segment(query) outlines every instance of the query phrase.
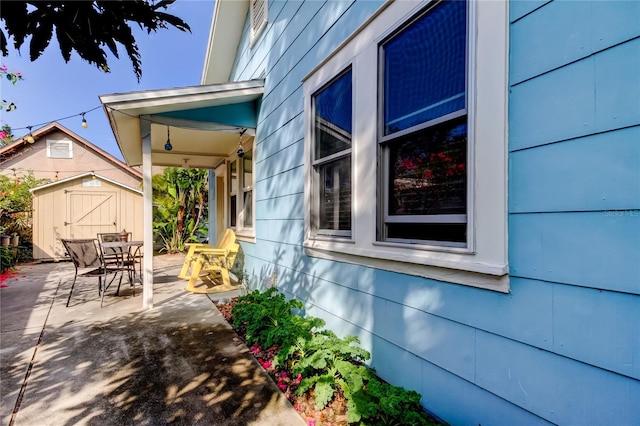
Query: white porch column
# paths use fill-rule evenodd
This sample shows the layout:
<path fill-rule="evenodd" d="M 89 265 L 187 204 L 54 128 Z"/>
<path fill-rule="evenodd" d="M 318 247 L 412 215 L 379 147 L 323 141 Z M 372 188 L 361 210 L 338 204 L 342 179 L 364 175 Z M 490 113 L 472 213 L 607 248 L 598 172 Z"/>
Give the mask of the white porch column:
<path fill-rule="evenodd" d="M 216 244 L 217 240 L 217 214 L 216 191 L 216 177 L 215 170 L 209 169 L 208 172 L 208 181 L 209 185 L 208 194 L 208 230 L 209 244 Z"/>
<path fill-rule="evenodd" d="M 153 217 L 152 194 L 153 194 L 152 183 L 151 137 L 150 130 L 150 123 L 146 120 L 140 120 L 140 124 L 142 141 L 142 163 L 143 185 L 143 227 L 144 231 L 143 236 L 144 241 L 143 252 L 143 292 L 142 299 L 143 309 L 153 309 L 153 227 L 152 223 Z"/>

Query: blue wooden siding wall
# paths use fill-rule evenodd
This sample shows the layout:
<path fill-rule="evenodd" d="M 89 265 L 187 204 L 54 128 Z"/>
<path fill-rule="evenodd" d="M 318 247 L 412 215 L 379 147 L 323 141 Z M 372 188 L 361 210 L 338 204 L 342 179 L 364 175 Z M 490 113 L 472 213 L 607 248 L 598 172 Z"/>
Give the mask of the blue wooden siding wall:
<path fill-rule="evenodd" d="M 251 287 L 265 287 L 274 276 L 280 290 L 305 302 L 308 314 L 325 318 L 329 327 L 340 334 L 357 334 L 373 356 L 372 363 L 382 378 L 422 393 L 424 406 L 452 424 L 620 424 L 640 424 L 640 24 L 640 2 L 515 1 L 510 4 L 509 231 L 511 291 L 508 295 L 348 264 L 306 257 L 302 249 L 304 160 L 302 79 L 378 8 L 383 1 L 269 1 L 269 26 L 251 49 L 246 25 L 231 80 L 243 80 L 266 75 L 266 87 L 259 118 L 256 146 L 256 244 L 242 244 Z"/>

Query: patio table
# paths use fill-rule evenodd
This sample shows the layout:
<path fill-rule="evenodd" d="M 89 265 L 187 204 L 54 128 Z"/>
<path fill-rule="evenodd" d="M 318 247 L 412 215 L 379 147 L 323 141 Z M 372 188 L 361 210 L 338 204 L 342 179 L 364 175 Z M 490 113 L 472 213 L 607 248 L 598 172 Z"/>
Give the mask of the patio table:
<path fill-rule="evenodd" d="M 131 262 L 131 270 L 133 277 L 134 283 L 137 278 L 141 284 L 142 282 L 142 263 L 138 262 L 140 265 L 140 269 L 138 273 L 135 267 L 137 258 L 138 260 L 141 256 L 141 250 L 143 246 L 144 242 L 142 241 L 113 241 L 111 242 L 104 242 L 100 244 L 103 248 L 121 249 L 123 253 L 127 255 L 127 260 Z"/>

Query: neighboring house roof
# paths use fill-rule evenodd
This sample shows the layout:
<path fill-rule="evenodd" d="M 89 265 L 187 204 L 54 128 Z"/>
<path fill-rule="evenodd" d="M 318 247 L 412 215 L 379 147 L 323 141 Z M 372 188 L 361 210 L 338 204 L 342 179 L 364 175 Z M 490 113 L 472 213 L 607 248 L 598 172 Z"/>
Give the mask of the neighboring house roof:
<path fill-rule="evenodd" d="M 129 166 L 120 160 L 78 135 L 57 122 L 53 122 L 30 133 L 36 140 L 43 137 L 48 134 L 57 131 L 63 132 L 78 143 L 82 144 L 86 148 L 111 163 L 138 179 L 142 178 L 141 172 Z M 14 158 L 23 149 L 30 144 L 23 137 L 18 139 L 14 142 L 4 147 L 0 148 L 0 165 L 7 160 Z"/>
<path fill-rule="evenodd" d="M 44 184 L 30 189 L 30 192 L 34 193 L 33 192 L 48 188 L 68 182 L 74 180 L 82 178 L 89 177 L 96 178 L 108 182 L 112 184 L 132 191 L 138 193 L 142 195 L 142 191 L 128 186 L 116 181 L 100 175 L 93 172 L 88 172 L 82 174 L 69 177 L 53 182 Z"/>
<path fill-rule="evenodd" d="M 242 35 L 245 22 L 249 8 L 249 0 L 217 0 L 215 5 L 214 16 L 212 23 L 201 80 L 202 85 L 228 82 L 235 58 L 237 49 Z"/>

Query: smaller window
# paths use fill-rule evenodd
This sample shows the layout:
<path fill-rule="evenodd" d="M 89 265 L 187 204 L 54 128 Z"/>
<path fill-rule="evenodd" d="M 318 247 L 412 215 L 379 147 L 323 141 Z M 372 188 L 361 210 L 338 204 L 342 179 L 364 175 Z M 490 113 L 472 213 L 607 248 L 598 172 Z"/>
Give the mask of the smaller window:
<path fill-rule="evenodd" d="M 319 235 L 350 237 L 352 228 L 351 203 L 352 182 L 351 177 L 352 129 L 352 74 L 350 68 L 312 96 L 313 120 L 313 135 L 314 200 L 315 209 L 314 232 Z"/>
<path fill-rule="evenodd" d="M 250 3 L 251 36 L 252 43 L 260 34 L 266 26 L 267 22 L 267 14 L 268 4 L 266 0 L 251 0 Z"/>
<path fill-rule="evenodd" d="M 238 202 L 237 198 L 238 192 L 238 175 L 237 171 L 238 167 L 237 164 L 239 163 L 235 160 L 229 163 L 229 205 L 230 210 L 229 213 L 229 223 L 231 227 L 236 227 L 237 223 L 237 214 L 238 210 L 237 207 Z"/>
<path fill-rule="evenodd" d="M 252 151 L 247 151 L 242 159 L 242 189 L 243 195 L 244 217 L 243 219 L 245 228 L 249 228 L 253 227 L 253 213 L 252 209 L 253 203 L 253 168 Z"/>
<path fill-rule="evenodd" d="M 72 145 L 73 147 L 71 140 L 46 140 L 47 152 L 47 157 L 52 158 L 68 159 L 73 158 Z"/>
<path fill-rule="evenodd" d="M 245 151 L 243 157 L 234 157 L 228 161 L 227 170 L 228 184 L 228 226 L 234 228 L 235 232 L 245 237 L 253 237 L 254 217 L 254 188 L 253 157 L 253 149 L 252 142 L 244 142 Z"/>

